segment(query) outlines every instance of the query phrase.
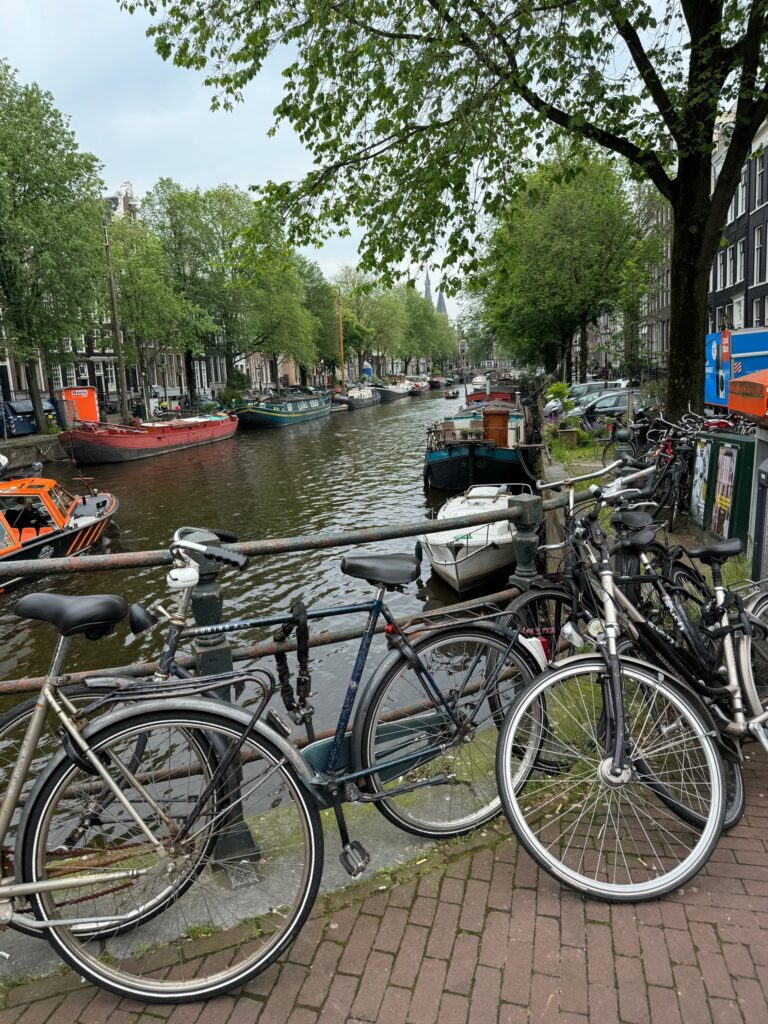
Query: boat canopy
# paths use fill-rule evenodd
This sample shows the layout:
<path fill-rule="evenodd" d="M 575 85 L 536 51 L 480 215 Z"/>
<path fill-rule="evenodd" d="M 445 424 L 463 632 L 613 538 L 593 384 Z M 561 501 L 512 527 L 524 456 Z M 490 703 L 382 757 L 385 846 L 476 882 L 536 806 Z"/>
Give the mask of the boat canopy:
<path fill-rule="evenodd" d="M 6 555 L 27 541 L 62 529 L 66 526 L 78 500 L 54 480 L 41 478 L 25 478 L 0 483 L 0 556 Z"/>

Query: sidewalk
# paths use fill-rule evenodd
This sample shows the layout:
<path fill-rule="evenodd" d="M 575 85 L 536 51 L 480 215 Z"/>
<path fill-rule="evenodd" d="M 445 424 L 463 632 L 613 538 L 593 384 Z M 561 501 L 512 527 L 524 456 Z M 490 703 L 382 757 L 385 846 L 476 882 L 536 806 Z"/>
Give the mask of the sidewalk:
<path fill-rule="evenodd" d="M 503 820 L 463 841 L 448 843 L 394 873 L 383 873 L 360 885 L 320 898 L 312 918 L 283 959 L 236 994 L 209 1002 L 167 1008 L 126 1002 L 86 985 L 70 972 L 7 990 L 0 1024 L 134 1024 L 166 1020 L 171 1024 L 352 1024 L 363 1021 L 387 1024 L 550 1024 L 647 1024 L 764 1024 L 768 1019 L 768 766 L 754 746 L 745 769 L 748 812 L 740 824 L 721 841 L 708 866 L 687 889 L 657 903 L 618 906 L 582 899 L 540 873 L 511 839 Z"/>

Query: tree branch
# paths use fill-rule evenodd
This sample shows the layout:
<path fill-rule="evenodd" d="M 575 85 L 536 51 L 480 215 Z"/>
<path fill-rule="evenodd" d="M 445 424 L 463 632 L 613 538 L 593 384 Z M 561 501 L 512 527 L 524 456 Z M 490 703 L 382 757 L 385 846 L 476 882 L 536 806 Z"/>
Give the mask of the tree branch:
<path fill-rule="evenodd" d="M 407 32 L 393 32 L 374 26 L 355 17 L 343 9 L 350 4 L 344 0 L 339 0 L 339 2 L 332 5 L 332 9 L 342 18 L 372 36 L 398 41 L 438 42 L 440 37 Z"/>
<path fill-rule="evenodd" d="M 500 67 L 441 5 L 440 0 L 427 0 L 433 9 L 458 31 L 463 41 L 487 67 L 509 83 L 518 96 L 534 110 L 561 127 L 621 155 L 642 169 L 654 183 L 661 194 L 672 203 L 675 199 L 675 183 L 670 179 L 655 153 L 643 150 L 628 139 L 600 127 L 585 119 L 577 121 L 574 116 L 540 96 L 522 80 L 515 52 L 483 9 L 471 0 L 468 5 L 486 25 L 501 45 L 507 60 L 507 68 Z"/>
<path fill-rule="evenodd" d="M 677 112 L 645 50 L 638 34 L 619 2 L 612 3 L 613 13 L 612 18 L 618 32 L 625 42 L 643 82 L 662 116 L 667 127 L 675 141 L 680 145 L 681 139 L 681 127 Z"/>

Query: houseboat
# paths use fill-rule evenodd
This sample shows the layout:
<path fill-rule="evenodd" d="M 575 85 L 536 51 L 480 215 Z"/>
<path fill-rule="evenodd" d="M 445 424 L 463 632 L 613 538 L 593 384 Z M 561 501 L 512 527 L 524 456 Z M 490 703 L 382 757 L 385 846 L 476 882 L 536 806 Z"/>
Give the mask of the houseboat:
<path fill-rule="evenodd" d="M 474 485 L 529 484 L 536 480 L 539 453 L 531 409 L 518 402 L 491 402 L 481 406 L 469 406 L 429 428 L 423 471 L 424 486 L 446 491 L 463 492 Z"/>
<path fill-rule="evenodd" d="M 137 422 L 130 426 L 116 425 L 93 422 L 75 421 L 70 429 L 59 434 L 60 442 L 75 461 L 81 464 L 98 464 L 130 461 L 164 454 L 231 438 L 237 429 L 239 419 L 233 414 L 222 414 L 161 421 Z"/>
<path fill-rule="evenodd" d="M 237 416 L 244 428 L 270 428 L 283 427 L 306 422 L 328 416 L 331 411 L 331 395 L 289 394 L 285 396 L 272 396 L 255 401 L 237 410 Z"/>
<path fill-rule="evenodd" d="M 373 385 L 374 389 L 379 392 L 382 403 L 389 403 L 400 399 L 409 397 L 411 392 L 411 384 L 407 382 L 394 382 L 386 384 L 379 384 Z"/>

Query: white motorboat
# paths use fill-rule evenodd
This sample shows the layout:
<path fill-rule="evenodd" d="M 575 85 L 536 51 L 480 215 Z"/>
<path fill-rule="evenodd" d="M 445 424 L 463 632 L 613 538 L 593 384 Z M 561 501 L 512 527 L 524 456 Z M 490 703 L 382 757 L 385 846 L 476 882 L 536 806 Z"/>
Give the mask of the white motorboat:
<path fill-rule="evenodd" d="M 434 572 L 458 592 L 479 585 L 487 576 L 515 564 L 516 558 L 513 543 L 517 530 L 511 521 L 503 521 L 475 526 L 450 528 L 451 518 L 487 511 L 496 511 L 508 507 L 512 492 L 518 494 L 524 485 L 502 485 L 497 486 L 481 485 L 471 487 L 462 495 L 449 499 L 438 512 L 437 520 L 445 520 L 448 528 L 444 531 L 423 536 L 421 540 Z"/>
<path fill-rule="evenodd" d="M 389 384 L 377 385 L 373 385 L 374 389 L 379 392 L 382 402 L 390 402 L 410 396 L 411 391 L 411 387 L 410 383 L 398 382 Z"/>

